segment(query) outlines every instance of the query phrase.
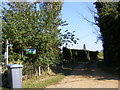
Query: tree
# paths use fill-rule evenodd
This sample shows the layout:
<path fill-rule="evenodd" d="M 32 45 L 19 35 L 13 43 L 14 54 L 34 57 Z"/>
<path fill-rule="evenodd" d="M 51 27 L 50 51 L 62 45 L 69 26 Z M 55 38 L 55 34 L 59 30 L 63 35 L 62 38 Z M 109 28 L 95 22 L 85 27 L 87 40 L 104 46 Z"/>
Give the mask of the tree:
<path fill-rule="evenodd" d="M 62 42 L 61 40 L 63 46 L 64 44 L 64 47 L 69 47 L 70 45 L 77 44 L 77 42 L 79 39 L 75 37 L 75 33 L 74 35 L 75 31 L 71 32 L 67 30 L 66 29 L 65 33 L 61 34 L 60 39 L 61 37 Z"/>
<path fill-rule="evenodd" d="M 62 6 L 62 3 L 57 3 L 59 2 L 54 3 L 46 2 L 40 3 L 34 2 L 36 3 L 24 2 L 9 2 L 11 3 L 6 3 L 7 7 L 5 6 L 4 6 L 2 14 L 3 20 L 2 25 L 3 23 L 3 40 L 4 40 L 8 39 L 11 44 L 12 42 L 13 46 L 13 50 L 10 51 L 11 55 L 10 61 L 11 60 L 22 60 L 22 58 L 21 52 L 26 49 L 29 48 L 38 50 L 36 55 L 26 55 L 24 54 L 25 59 L 23 60 L 24 64 L 30 64 L 34 66 L 36 68 L 40 65 L 42 69 L 46 69 L 46 65 L 51 66 L 49 65 L 54 65 L 57 63 L 59 63 L 60 53 L 58 46 L 62 45 L 61 44 L 61 41 L 59 40 L 58 35 L 60 35 L 60 30 L 57 28 L 61 25 L 63 25 L 60 15 L 61 10 Z M 20 55 L 21 57 L 19 57 Z M 15 56 L 16 55 L 18 56 Z"/>
<path fill-rule="evenodd" d="M 120 47 L 119 49 L 120 44 L 119 42 L 120 38 L 119 33 L 120 33 L 119 31 L 120 25 L 119 27 L 120 19 L 120 2 L 96 2 L 95 4 L 96 6 L 97 11 L 98 9 L 98 13 L 97 13 L 99 17 L 96 17 L 96 19 L 98 22 L 98 24 L 96 24 L 100 27 L 100 31 L 103 39 L 104 55 L 104 62 L 111 65 L 112 66 L 119 66 L 119 61 L 120 63 L 119 59 Z"/>
<path fill-rule="evenodd" d="M 86 50 L 86 45 L 84 43 L 83 48 L 83 50 Z"/>
<path fill-rule="evenodd" d="M 7 39 L 8 39 L 11 44 L 13 44 L 13 48 L 10 50 L 9 54 L 9 61 L 10 61 L 13 63 L 15 60 L 17 64 L 17 61 L 19 61 L 24 64 L 24 71 L 26 71 L 29 69 L 30 71 L 33 70 L 33 72 L 37 71 L 38 66 L 41 66 L 41 69 L 50 71 L 49 70 L 49 68 L 52 67 L 61 62 L 60 57 L 61 59 L 61 55 L 59 47 L 61 46 L 64 40 L 63 41 L 63 36 L 64 38 L 66 34 L 64 35 L 60 33 L 61 29 L 58 28 L 61 26 L 67 25 L 65 21 L 62 21 L 61 12 L 63 2 L 41 2 L 43 3 L 37 2 L 32 2 L 34 3 L 26 2 L 6 2 L 8 3 L 3 3 L 2 20 L 3 41 Z M 32 49 L 36 49 L 37 51 L 38 52 L 34 55 L 29 54 L 25 54 L 25 51 L 27 48 Z M 69 39 L 70 38 L 74 43 L 74 37 L 71 33 L 67 32 L 67 39 Z M 24 55 L 22 55 L 23 53 L 24 51 Z"/>
<path fill-rule="evenodd" d="M 60 62 L 60 49 L 58 48 L 61 44 L 61 42 L 58 36 L 60 35 L 60 31 L 61 31 L 58 27 L 62 25 L 63 25 L 61 17 L 61 12 L 60 14 L 62 7 L 62 3 L 55 3 L 45 2 L 41 5 L 40 9 L 41 8 L 42 19 L 42 23 L 44 23 L 43 32 L 46 37 L 46 39 L 45 37 L 47 43 L 46 43 L 43 45 L 47 47 L 44 48 L 44 51 L 40 54 L 43 54 L 43 56 L 46 56 L 48 60 L 45 60 L 48 62 L 45 62 L 47 66 L 47 67 L 49 71 L 49 66 L 51 65 L 55 65 L 55 64 Z"/>

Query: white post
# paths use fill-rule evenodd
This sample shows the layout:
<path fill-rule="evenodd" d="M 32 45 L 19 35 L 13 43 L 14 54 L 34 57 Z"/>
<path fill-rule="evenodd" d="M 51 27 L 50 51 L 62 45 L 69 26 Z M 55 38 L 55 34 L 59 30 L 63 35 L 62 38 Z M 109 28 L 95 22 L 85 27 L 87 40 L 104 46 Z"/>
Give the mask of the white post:
<path fill-rule="evenodd" d="M 6 65 L 8 65 L 8 39 L 6 42 Z"/>
<path fill-rule="evenodd" d="M 38 68 L 38 74 L 40 77 L 41 74 L 40 65 Z"/>

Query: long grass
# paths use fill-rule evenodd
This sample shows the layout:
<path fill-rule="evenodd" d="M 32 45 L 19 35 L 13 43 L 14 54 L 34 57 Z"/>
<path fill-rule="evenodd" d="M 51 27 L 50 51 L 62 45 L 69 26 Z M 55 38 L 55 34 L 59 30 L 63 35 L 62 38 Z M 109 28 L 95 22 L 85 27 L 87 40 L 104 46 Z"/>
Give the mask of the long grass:
<path fill-rule="evenodd" d="M 67 65 L 66 67 L 68 67 L 68 69 L 63 69 L 61 68 L 60 70 L 56 70 L 58 71 L 56 75 L 53 76 L 49 75 L 45 75 L 44 77 L 44 75 L 41 77 L 36 77 L 38 78 L 34 77 L 33 78 L 23 81 L 23 83 L 22 87 L 25 88 L 44 88 L 50 85 L 55 84 L 63 79 L 63 78 L 71 73 L 74 67 L 75 68 L 77 65 L 82 64 L 85 62 L 81 62 L 77 63 L 79 62 L 76 63 Z"/>
<path fill-rule="evenodd" d="M 23 86 L 21 87 L 26 88 L 44 88 L 49 85 L 54 84 L 61 80 L 66 76 L 62 74 L 59 74 L 55 76 L 43 77 L 48 79 L 42 80 L 39 76 L 39 79 L 38 77 L 36 81 L 35 78 L 29 79 L 31 80 L 23 81 Z"/>

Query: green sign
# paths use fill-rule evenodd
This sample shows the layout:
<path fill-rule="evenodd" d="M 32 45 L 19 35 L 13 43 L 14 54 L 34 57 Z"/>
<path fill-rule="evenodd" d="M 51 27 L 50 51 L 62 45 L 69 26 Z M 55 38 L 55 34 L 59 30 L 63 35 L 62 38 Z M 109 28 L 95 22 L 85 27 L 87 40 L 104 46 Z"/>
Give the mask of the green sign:
<path fill-rule="evenodd" d="M 26 54 L 36 54 L 36 49 L 26 49 Z"/>

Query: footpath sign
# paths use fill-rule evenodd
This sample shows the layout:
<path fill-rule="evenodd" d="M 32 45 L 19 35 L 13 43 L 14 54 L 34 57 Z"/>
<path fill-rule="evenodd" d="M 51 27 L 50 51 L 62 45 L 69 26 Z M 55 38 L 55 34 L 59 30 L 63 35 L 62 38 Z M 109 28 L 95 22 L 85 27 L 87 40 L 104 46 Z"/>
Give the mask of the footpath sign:
<path fill-rule="evenodd" d="M 7 59 L 8 55 L 7 56 L 7 52 L 4 52 L 4 58 Z"/>
<path fill-rule="evenodd" d="M 36 54 L 36 49 L 26 49 L 26 54 Z"/>

